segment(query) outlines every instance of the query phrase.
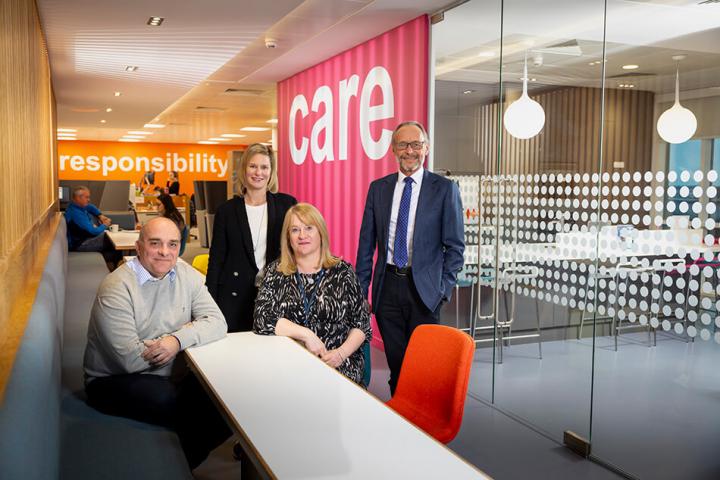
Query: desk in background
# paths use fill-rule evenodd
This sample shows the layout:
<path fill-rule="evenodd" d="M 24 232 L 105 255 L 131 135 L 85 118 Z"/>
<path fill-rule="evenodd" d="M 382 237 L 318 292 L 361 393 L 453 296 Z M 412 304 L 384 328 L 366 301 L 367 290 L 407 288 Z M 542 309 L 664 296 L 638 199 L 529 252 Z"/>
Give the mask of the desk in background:
<path fill-rule="evenodd" d="M 133 230 L 127 231 L 125 230 L 117 232 L 112 232 L 106 229 L 105 233 L 110 239 L 116 250 L 125 251 L 136 250 L 135 242 L 139 239 L 139 231 Z"/>
<path fill-rule="evenodd" d="M 297 479 L 323 478 L 344 479 L 397 479 L 401 478 L 428 479 L 450 478 L 454 479 L 489 478 L 446 447 L 414 426 L 367 392 L 341 375 L 287 337 L 261 336 L 248 332 L 230 334 L 223 340 L 185 351 L 190 364 L 240 437 L 243 448 L 262 478 Z"/>

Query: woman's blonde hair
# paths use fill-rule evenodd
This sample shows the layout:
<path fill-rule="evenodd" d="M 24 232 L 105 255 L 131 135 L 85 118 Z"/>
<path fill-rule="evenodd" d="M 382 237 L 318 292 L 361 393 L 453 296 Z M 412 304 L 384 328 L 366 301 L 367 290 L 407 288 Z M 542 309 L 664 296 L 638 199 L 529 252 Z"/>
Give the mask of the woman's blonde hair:
<path fill-rule="evenodd" d="M 256 143 L 248 146 L 243 155 L 240 162 L 239 170 L 236 174 L 236 193 L 245 194 L 247 189 L 245 182 L 245 177 L 248 164 L 251 158 L 258 154 L 269 157 L 271 171 L 267 186 L 267 190 L 273 193 L 278 193 L 277 161 L 274 152 L 271 146 Z"/>
<path fill-rule="evenodd" d="M 294 274 L 297 270 L 297 265 L 294 253 L 292 250 L 290 240 L 290 231 L 293 216 L 297 216 L 300 221 L 306 225 L 315 227 L 318 231 L 321 243 L 320 248 L 320 267 L 327 269 L 339 264 L 340 259 L 332 255 L 329 248 L 329 239 L 327 227 L 324 219 L 319 211 L 313 205 L 306 203 L 298 203 L 289 209 L 285 216 L 282 229 L 280 262 L 277 269 L 280 272 L 286 275 Z"/>

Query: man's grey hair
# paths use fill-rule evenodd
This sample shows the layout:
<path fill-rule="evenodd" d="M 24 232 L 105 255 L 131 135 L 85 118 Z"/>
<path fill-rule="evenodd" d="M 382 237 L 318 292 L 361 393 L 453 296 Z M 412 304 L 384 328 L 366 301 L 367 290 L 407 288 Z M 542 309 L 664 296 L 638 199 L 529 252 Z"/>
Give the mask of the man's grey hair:
<path fill-rule="evenodd" d="M 86 186 L 77 186 L 72 189 L 72 195 L 71 197 L 73 200 L 77 198 L 78 194 L 82 191 L 85 191 L 90 192 L 89 188 Z"/>
<path fill-rule="evenodd" d="M 426 130 L 423 125 L 419 122 L 415 121 L 406 121 L 401 123 L 397 126 L 393 132 L 392 137 L 392 142 L 394 146 L 397 133 L 401 128 L 408 126 L 414 126 L 418 128 L 422 132 L 425 143 L 429 145 L 429 138 Z"/>

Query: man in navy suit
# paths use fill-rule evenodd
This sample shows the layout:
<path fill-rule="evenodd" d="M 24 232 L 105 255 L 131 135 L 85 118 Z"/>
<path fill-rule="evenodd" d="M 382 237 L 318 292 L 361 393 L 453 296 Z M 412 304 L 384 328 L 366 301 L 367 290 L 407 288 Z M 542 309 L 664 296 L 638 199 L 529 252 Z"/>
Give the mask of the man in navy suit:
<path fill-rule="evenodd" d="M 408 341 L 415 327 L 421 324 L 438 323 L 441 306 L 450 299 L 458 271 L 462 268 L 464 245 L 461 199 L 457 185 L 448 179 L 425 170 L 422 165 L 429 150 L 428 136 L 423 126 L 417 122 L 403 122 L 395 130 L 392 137 L 392 147 L 398 163 L 399 171 L 372 182 L 368 191 L 359 240 L 356 270 L 363 292 L 366 296 L 372 276 L 372 310 L 375 314 L 383 341 L 390 371 L 390 391 L 394 394 Z M 377 260 L 373 271 L 372 259 L 377 248 Z"/>

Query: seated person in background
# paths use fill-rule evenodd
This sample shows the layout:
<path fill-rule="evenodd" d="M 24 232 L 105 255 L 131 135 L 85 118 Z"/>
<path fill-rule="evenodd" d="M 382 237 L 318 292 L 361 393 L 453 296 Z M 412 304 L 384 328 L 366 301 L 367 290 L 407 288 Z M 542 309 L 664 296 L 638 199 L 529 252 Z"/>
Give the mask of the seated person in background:
<path fill-rule="evenodd" d="M 176 357 L 180 351 L 192 346 L 206 344 L 225 337 L 227 327 L 224 317 L 204 285 L 204 277 L 186 263 L 176 263 L 180 244 L 180 234 L 175 224 L 166 218 L 156 218 L 143 225 L 137 244 L 137 257 L 108 275 L 100 285 L 91 313 L 88 331 L 88 341 L 84 358 L 85 386 L 88 404 L 103 413 L 125 417 L 174 429 L 178 435 L 191 470 L 201 464 L 212 450 L 230 436 L 231 432 L 195 378 Z"/>
<path fill-rule="evenodd" d="M 258 334 L 287 336 L 302 342 L 307 349 L 344 375 L 361 385 L 364 369 L 364 357 L 361 349 L 362 343 L 371 340 L 370 315 L 357 278 L 350 264 L 331 255 L 326 224 L 319 211 L 311 204 L 299 203 L 288 210 L 283 223 L 281 242 L 281 258 L 268 265 L 255 303 L 254 330 Z"/>
<path fill-rule="evenodd" d="M 72 192 L 71 201 L 68 205 L 64 214 L 67 225 L 67 231 L 68 247 L 70 251 L 91 252 L 101 252 L 111 271 L 122 258 L 121 252 L 117 251 L 105 233 L 111 223 L 111 219 L 103 215 L 97 207 L 90 203 L 90 190 L 84 186 L 74 187 Z"/>
<path fill-rule="evenodd" d="M 169 171 L 169 177 L 166 183 L 166 193 L 172 195 L 178 195 L 180 186 L 178 177 L 178 173 L 175 171 Z"/>
<path fill-rule="evenodd" d="M 160 216 L 167 218 L 173 221 L 181 232 L 185 229 L 185 223 L 182 214 L 178 210 L 173 201 L 172 197 L 166 194 L 161 194 L 158 198 L 159 202 L 158 207 L 158 212 Z"/>
<path fill-rule="evenodd" d="M 155 172 L 150 171 L 145 173 L 141 179 L 138 185 L 138 189 L 144 194 L 153 194 L 157 188 L 154 184 Z"/>

